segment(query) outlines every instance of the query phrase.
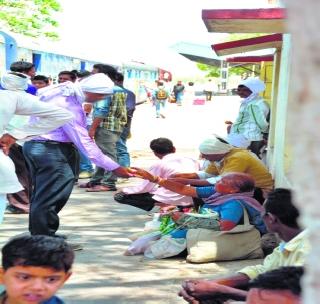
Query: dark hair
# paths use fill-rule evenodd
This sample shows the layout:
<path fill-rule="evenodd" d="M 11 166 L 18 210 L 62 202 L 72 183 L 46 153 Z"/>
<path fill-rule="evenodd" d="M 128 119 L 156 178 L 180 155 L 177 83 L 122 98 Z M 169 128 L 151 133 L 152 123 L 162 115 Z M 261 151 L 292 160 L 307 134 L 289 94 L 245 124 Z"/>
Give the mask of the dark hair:
<path fill-rule="evenodd" d="M 49 78 L 43 75 L 37 75 L 33 77 L 32 80 L 32 81 L 34 80 L 38 81 L 42 81 L 46 83 L 47 84 L 49 84 Z"/>
<path fill-rule="evenodd" d="M 263 204 L 265 200 L 262 189 L 258 187 L 255 187 L 254 190 L 253 198 L 255 198 L 261 205 Z"/>
<path fill-rule="evenodd" d="M 293 205 L 292 200 L 292 194 L 290 190 L 282 188 L 278 188 L 269 193 L 265 203 L 264 202 L 265 211 L 274 215 L 279 218 L 282 223 L 290 227 L 295 228 L 300 228 L 297 221 L 299 216 L 299 212 L 297 208 Z"/>
<path fill-rule="evenodd" d="M 82 78 L 92 75 L 91 74 L 89 71 L 85 70 L 77 71 L 79 70 L 72 70 L 71 72 L 75 74 L 77 77 Z"/>
<path fill-rule="evenodd" d="M 163 81 L 157 81 L 157 85 L 159 86 L 163 86 L 164 85 Z"/>
<path fill-rule="evenodd" d="M 31 69 L 35 67 L 36 66 L 32 63 L 23 61 L 19 61 L 12 63 L 10 66 L 10 70 L 15 72 L 26 73 L 30 71 Z"/>
<path fill-rule="evenodd" d="M 12 238 L 6 243 L 2 249 L 2 267 L 6 270 L 11 267 L 16 266 L 27 266 L 50 267 L 56 270 L 68 272 L 73 264 L 74 258 L 74 253 L 72 249 L 63 238 L 40 235 L 25 235 Z"/>
<path fill-rule="evenodd" d="M 124 75 L 122 73 L 118 72 L 115 74 L 115 79 L 117 82 L 121 82 L 121 84 L 124 80 Z"/>
<path fill-rule="evenodd" d="M 304 273 L 304 268 L 300 266 L 301 267 L 297 267 L 292 266 L 288 267 L 281 267 L 277 269 L 263 273 L 253 280 L 249 282 L 249 288 L 259 288 L 273 290 L 290 290 L 293 294 L 297 295 L 301 295 L 301 286 L 300 281 Z"/>
<path fill-rule="evenodd" d="M 118 73 L 116 69 L 112 66 L 104 64 L 95 64 L 94 63 L 93 68 L 97 69 L 100 73 L 104 73 L 105 74 L 113 80 L 113 81 L 118 79 L 115 78 Z"/>
<path fill-rule="evenodd" d="M 61 71 L 60 73 L 59 71 L 58 78 L 60 75 L 64 75 L 62 74 L 70 76 L 71 80 L 74 81 L 76 80 L 77 76 L 74 72 L 70 71 Z"/>
<path fill-rule="evenodd" d="M 234 186 L 236 186 L 239 190 L 239 192 L 246 192 L 253 191 L 255 187 L 255 182 L 253 178 L 249 174 L 240 172 L 229 172 L 221 176 L 224 178 L 230 179 Z"/>
<path fill-rule="evenodd" d="M 171 153 L 174 153 L 175 149 L 173 145 L 172 141 L 166 138 L 156 138 L 158 139 L 153 139 L 150 143 L 150 147 L 152 151 L 159 154 L 164 155 Z"/>

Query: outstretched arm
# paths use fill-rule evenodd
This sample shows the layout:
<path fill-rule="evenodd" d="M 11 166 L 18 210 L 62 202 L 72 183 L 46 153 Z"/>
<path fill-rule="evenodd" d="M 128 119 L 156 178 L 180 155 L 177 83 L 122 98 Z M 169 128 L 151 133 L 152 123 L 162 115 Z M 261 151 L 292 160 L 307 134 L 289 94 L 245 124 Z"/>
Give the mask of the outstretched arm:
<path fill-rule="evenodd" d="M 139 168 L 133 168 L 131 169 L 135 171 L 134 174 L 137 178 L 138 177 L 148 180 L 153 183 L 155 183 L 167 189 L 182 195 L 194 197 L 198 197 L 197 195 L 196 188 L 191 186 L 186 185 L 167 179 L 160 178 L 159 176 L 155 176 L 150 173 L 149 172 Z"/>
<path fill-rule="evenodd" d="M 173 174 L 169 177 L 176 178 L 194 179 L 199 179 L 199 175 L 198 177 L 197 173 L 175 173 L 177 174 Z"/>
<path fill-rule="evenodd" d="M 243 274 L 239 273 L 227 278 L 214 280 L 187 280 L 183 282 L 182 287 L 178 295 L 182 297 L 189 303 L 195 304 L 200 302 L 198 300 L 204 297 L 212 297 L 214 300 L 214 296 L 225 295 L 229 296 L 232 299 L 236 299 L 241 300 L 246 298 L 247 292 L 238 288 L 242 286 L 246 286 L 249 281 L 249 277 Z"/>

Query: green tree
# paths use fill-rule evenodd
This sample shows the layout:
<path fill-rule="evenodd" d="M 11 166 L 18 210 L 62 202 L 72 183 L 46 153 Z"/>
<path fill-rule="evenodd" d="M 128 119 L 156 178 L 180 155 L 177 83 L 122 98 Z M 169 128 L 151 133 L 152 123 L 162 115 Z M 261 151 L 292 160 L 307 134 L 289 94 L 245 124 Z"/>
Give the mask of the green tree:
<path fill-rule="evenodd" d="M 207 77 L 220 77 L 220 67 L 209 65 L 204 64 L 200 63 L 197 63 L 197 67 L 202 71 L 207 72 L 206 78 Z"/>
<path fill-rule="evenodd" d="M 57 0 L 0 0 L 0 26 L 13 32 L 33 37 L 38 37 L 42 36 L 54 39 L 58 38 L 58 34 L 53 30 L 58 26 L 58 22 L 54 18 L 54 14 L 62 9 Z"/>

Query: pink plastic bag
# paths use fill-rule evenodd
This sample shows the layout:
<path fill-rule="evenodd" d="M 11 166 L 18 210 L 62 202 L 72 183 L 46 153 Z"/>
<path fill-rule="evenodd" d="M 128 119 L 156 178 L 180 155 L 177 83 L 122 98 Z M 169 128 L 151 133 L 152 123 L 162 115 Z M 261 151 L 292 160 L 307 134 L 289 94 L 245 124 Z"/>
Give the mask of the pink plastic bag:
<path fill-rule="evenodd" d="M 204 99 L 196 98 L 198 99 L 194 99 L 193 104 L 194 105 L 204 105 L 205 103 L 205 99 Z"/>

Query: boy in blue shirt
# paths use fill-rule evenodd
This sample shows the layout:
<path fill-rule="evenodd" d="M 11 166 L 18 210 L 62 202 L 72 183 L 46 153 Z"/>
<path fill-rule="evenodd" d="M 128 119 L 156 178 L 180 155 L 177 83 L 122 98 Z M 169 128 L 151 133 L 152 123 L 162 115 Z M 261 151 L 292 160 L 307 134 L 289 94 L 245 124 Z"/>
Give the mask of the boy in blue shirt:
<path fill-rule="evenodd" d="M 62 300 L 55 296 L 56 291 L 60 288 L 71 275 L 71 269 L 74 259 L 74 253 L 71 247 L 60 237 L 52 237 L 43 235 L 25 236 L 26 235 L 12 238 L 2 249 L 2 267 L 0 270 L 0 284 L 4 285 L 6 290 L 0 295 L 0 303 L 11 304 L 64 304 Z"/>

